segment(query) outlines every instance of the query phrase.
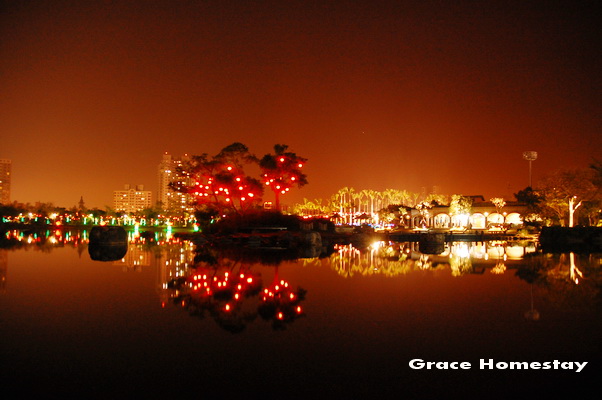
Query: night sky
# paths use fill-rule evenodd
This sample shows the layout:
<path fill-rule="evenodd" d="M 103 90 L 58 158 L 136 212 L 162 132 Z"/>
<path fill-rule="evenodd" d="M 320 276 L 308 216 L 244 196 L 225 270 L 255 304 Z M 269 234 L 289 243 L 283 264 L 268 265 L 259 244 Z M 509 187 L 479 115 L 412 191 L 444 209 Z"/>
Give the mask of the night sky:
<path fill-rule="evenodd" d="M 214 154 L 233 142 L 243 142 L 260 158 L 279 142 L 307 160 L 308 185 L 283 197 L 283 204 L 317 198 L 327 199 L 341 187 L 381 190 L 389 188 L 417 191 L 438 187 L 438 193 L 510 197 L 529 183 L 528 163 L 521 158 L 524 151 L 535 150 L 540 156 L 533 164 L 533 182 L 559 168 L 587 167 L 595 158 L 602 159 L 602 93 L 599 27 L 594 1 L 110 1 L 2 1 L 0 5 L 0 158 L 12 159 L 12 201 L 49 203 L 72 208 L 83 195 L 87 207 L 112 206 L 112 193 L 127 184 L 142 184 L 156 196 L 157 168 L 163 154 Z"/>

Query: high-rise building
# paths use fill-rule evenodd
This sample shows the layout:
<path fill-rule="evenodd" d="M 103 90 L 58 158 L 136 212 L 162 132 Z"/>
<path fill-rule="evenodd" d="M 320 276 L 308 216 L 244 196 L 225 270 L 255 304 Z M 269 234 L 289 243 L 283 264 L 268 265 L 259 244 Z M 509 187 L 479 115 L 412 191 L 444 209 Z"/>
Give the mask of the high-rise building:
<path fill-rule="evenodd" d="M 10 203 L 11 179 L 11 160 L 5 159 L 0 159 L 0 204 L 6 204 Z"/>
<path fill-rule="evenodd" d="M 174 191 L 169 186 L 170 183 L 180 182 L 187 186 L 191 184 L 188 180 L 179 176 L 176 172 L 177 167 L 190 160 L 190 157 L 186 154 L 180 157 L 172 157 L 167 151 L 163 156 L 158 168 L 158 196 L 157 200 L 160 204 L 163 210 L 175 212 L 190 212 L 194 210 L 191 204 L 192 199 L 190 195 Z"/>
<path fill-rule="evenodd" d="M 129 184 L 125 184 L 124 190 L 118 190 L 114 191 L 114 209 L 117 211 L 123 211 L 129 213 L 139 212 L 147 208 L 151 208 L 152 206 L 151 191 L 145 191 L 143 185 L 138 185 L 133 189 Z"/>

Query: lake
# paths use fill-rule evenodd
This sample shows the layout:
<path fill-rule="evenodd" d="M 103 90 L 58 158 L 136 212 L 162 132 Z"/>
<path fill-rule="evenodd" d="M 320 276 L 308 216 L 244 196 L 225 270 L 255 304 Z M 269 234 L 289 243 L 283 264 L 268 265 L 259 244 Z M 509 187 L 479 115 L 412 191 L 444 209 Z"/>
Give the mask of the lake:
<path fill-rule="evenodd" d="M 71 395 L 100 398 L 158 397 L 193 394 L 194 398 L 286 397 L 301 398 L 432 398 L 436 396 L 505 398 L 569 388 L 574 395 L 597 383 L 601 371 L 602 307 L 602 254 L 544 254 L 531 242 L 448 242 L 442 254 L 421 254 L 418 243 L 377 242 L 362 249 L 342 244 L 316 257 L 292 259 L 278 250 L 251 252 L 198 247 L 187 241 L 171 237 L 157 237 L 150 243 L 133 237 L 123 255 L 116 248 L 104 252 L 89 248 L 84 232 L 51 231 L 40 236 L 13 231 L 3 236 L 0 248 L 0 327 L 3 392 L 60 397 Z M 467 369 L 412 369 L 409 361 L 464 362 Z M 493 360 L 494 369 L 480 369 L 480 359 Z M 529 370 L 509 368 L 513 362 L 528 363 Z M 581 372 L 576 372 L 578 362 L 588 362 Z"/>

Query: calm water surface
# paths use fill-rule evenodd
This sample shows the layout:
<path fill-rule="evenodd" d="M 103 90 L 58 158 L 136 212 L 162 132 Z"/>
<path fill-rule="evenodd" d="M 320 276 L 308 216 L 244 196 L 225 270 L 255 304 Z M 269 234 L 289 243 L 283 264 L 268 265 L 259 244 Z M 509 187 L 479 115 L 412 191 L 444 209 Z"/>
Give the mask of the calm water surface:
<path fill-rule="evenodd" d="M 274 251 L 258 255 L 195 248 L 191 243 L 178 240 L 152 244 L 130 243 L 124 256 L 114 249 L 112 256 L 89 248 L 84 238 L 59 234 L 42 239 L 16 235 L 0 249 L 1 292 L 0 297 L 0 351 L 4 392 L 31 393 L 60 397 L 71 394 L 102 398 L 124 398 L 150 392 L 159 396 L 193 393 L 192 398 L 235 398 L 277 394 L 289 397 L 324 398 L 427 398 L 453 393 L 453 398 L 505 397 L 568 387 L 575 393 L 586 389 L 601 376 L 601 254 L 541 254 L 532 243 L 451 243 L 438 255 L 420 254 L 417 243 L 380 243 L 362 250 L 347 244 L 319 257 L 285 260 Z M 479 370 L 480 358 L 502 361 L 589 361 L 582 374 L 571 370 Z M 407 363 L 416 358 L 431 361 L 467 361 L 473 365 L 471 370 L 412 370 Z"/>

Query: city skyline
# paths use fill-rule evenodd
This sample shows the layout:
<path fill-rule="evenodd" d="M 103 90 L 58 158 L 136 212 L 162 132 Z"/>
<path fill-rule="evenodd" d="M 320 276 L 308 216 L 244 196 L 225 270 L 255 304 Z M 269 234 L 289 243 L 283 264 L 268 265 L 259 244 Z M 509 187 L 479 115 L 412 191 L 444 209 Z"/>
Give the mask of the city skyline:
<path fill-rule="evenodd" d="M 171 2 L 73 2 L 60 1 L 27 3 L 7 1 L 0 8 L 0 88 L 0 158 L 12 160 L 11 200 L 25 203 L 48 202 L 71 208 L 83 197 L 87 208 L 111 206 L 113 192 L 125 183 L 141 184 L 158 196 L 157 167 L 163 154 L 215 154 L 233 142 L 242 142 L 259 158 L 281 143 L 308 160 L 305 167 L 309 184 L 284 196 L 283 203 L 291 204 L 305 199 L 327 198 L 343 187 L 380 190 L 390 188 L 416 191 L 436 186 L 445 194 L 507 196 L 527 186 L 531 178 L 531 164 L 522 158 L 525 151 L 537 151 L 538 157 L 532 164 L 533 183 L 559 168 L 586 168 L 602 150 L 600 107 L 602 103 L 597 21 L 591 5 L 583 2 L 485 2 L 457 4 L 434 2 L 375 1 L 368 4 L 340 1 L 324 3 L 232 2 L 175 3 Z"/>

